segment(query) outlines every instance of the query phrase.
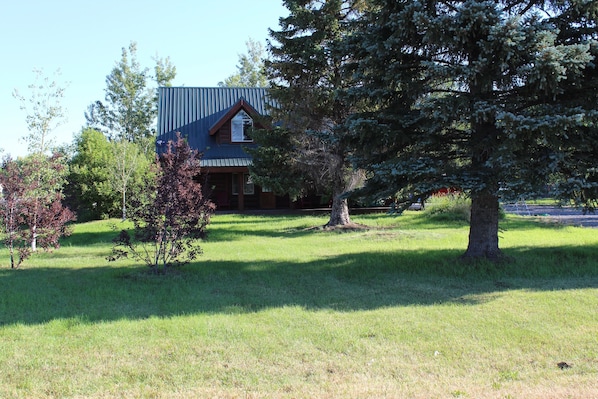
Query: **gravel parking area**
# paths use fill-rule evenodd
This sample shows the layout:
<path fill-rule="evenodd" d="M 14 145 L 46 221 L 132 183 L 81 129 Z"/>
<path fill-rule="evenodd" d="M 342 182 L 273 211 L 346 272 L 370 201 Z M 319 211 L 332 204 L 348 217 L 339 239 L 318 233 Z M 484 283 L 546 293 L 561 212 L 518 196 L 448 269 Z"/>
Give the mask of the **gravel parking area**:
<path fill-rule="evenodd" d="M 565 224 L 587 227 L 598 228 L 598 213 L 590 213 L 584 214 L 582 210 L 570 207 L 564 207 L 541 205 L 529 205 L 518 203 L 520 204 L 508 204 L 503 206 L 506 212 L 516 214 L 523 216 L 530 216 L 544 218 Z"/>

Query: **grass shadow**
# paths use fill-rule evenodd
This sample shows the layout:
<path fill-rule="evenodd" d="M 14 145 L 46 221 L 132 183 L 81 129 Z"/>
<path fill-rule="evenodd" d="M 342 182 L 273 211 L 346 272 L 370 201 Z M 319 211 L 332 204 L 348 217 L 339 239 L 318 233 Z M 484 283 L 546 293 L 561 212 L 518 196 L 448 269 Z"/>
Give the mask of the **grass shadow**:
<path fill-rule="evenodd" d="M 93 322 L 206 313 L 254 312 L 271 308 L 294 306 L 317 310 L 331 309 L 346 312 L 401 306 L 425 306 L 443 303 L 453 303 L 466 306 L 489 300 L 498 292 L 513 289 L 548 290 L 557 289 L 598 288 L 598 274 L 595 263 L 596 249 L 589 248 L 586 252 L 570 252 L 566 248 L 530 249 L 511 249 L 522 256 L 540 259 L 558 258 L 549 266 L 538 261 L 523 268 L 519 262 L 508 263 L 498 269 L 487 264 L 464 264 L 457 261 L 459 251 L 406 251 L 399 253 L 363 253 L 328 257 L 310 262 L 197 262 L 166 276 L 148 275 L 143 266 L 67 268 L 30 268 L 19 270 L 0 270 L 0 325 L 45 323 L 55 319 L 78 318 Z M 558 254 L 569 254 L 560 259 Z"/>

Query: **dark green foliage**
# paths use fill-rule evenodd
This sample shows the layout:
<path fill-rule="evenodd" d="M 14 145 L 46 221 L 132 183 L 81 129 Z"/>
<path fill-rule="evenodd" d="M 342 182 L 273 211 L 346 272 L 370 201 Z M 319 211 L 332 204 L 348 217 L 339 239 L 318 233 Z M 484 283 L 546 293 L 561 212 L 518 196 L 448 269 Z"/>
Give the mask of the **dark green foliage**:
<path fill-rule="evenodd" d="M 155 135 L 154 123 L 157 116 L 157 104 L 155 88 L 150 87 L 152 78 L 158 86 L 168 86 L 176 74 L 176 68 L 170 64 L 170 60 L 157 58 L 153 77 L 147 68 L 142 68 L 137 59 L 137 44 L 133 41 L 127 48 L 122 48 L 122 54 L 120 59 L 106 78 L 105 100 L 96 102 L 90 105 L 85 115 L 88 126 L 101 131 L 114 141 L 122 139 L 139 144 L 146 150 L 153 150 L 153 143 L 152 139 Z"/>
<path fill-rule="evenodd" d="M 70 206 L 76 211 L 79 221 L 95 220 L 123 215 L 123 206 L 130 197 L 139 197 L 147 189 L 145 183 L 152 173 L 150 157 L 154 160 L 155 154 L 143 154 L 139 146 L 126 140 L 110 141 L 100 132 L 90 128 L 83 130 L 75 140 L 75 153 L 70 162 L 69 184 L 66 189 L 67 199 Z"/>
<path fill-rule="evenodd" d="M 564 148 L 580 148 L 583 140 L 594 140 L 597 117 L 595 53 L 597 35 L 595 2 L 579 1 L 546 1 L 542 2 L 514 1 L 394 1 L 378 0 L 372 2 L 375 6 L 360 23 L 360 33 L 351 38 L 352 53 L 359 62 L 354 68 L 358 86 L 353 93 L 355 101 L 369 101 L 371 112 L 355 115 L 352 121 L 353 145 L 358 151 L 355 161 L 369 172 L 367 191 L 381 196 L 424 197 L 443 187 L 458 187 L 472 197 L 471 229 L 467 257 L 499 258 L 498 233 L 499 198 L 513 198 L 525 194 L 531 196 L 544 190 L 546 183 L 575 160 L 562 152 Z"/>
<path fill-rule="evenodd" d="M 294 150 L 300 144 L 296 142 L 296 137 L 291 130 L 276 127 L 273 129 L 257 129 L 251 134 L 254 141 L 260 144 L 258 147 L 249 147 L 244 149 L 253 156 L 254 161 L 250 168 L 252 174 L 255 182 L 270 189 L 275 193 L 280 194 L 284 194 L 288 193 L 292 199 L 296 199 L 306 193 L 306 189 L 314 187 L 313 183 L 309 182 L 299 168 L 294 165 L 296 158 L 292 156 Z"/>
<path fill-rule="evenodd" d="M 151 125 L 153 121 L 153 95 L 147 86 L 146 77 L 147 70 L 142 69 L 136 58 L 137 47 L 135 43 L 131 43 L 128 49 L 123 48 L 121 60 L 115 66 L 106 78 L 105 101 L 97 101 L 89 106 L 88 110 L 85 114 L 88 126 L 101 131 L 111 138 L 116 139 L 124 138 L 130 141 L 138 142 L 151 136 Z"/>
<path fill-rule="evenodd" d="M 265 63 L 267 75 L 271 83 L 270 95 L 276 104 L 271 111 L 272 118 L 283 126 L 274 133 L 256 134 L 254 139 L 262 148 L 254 152 L 254 165 L 251 171 L 256 181 L 267 187 L 274 187 L 293 196 L 302 193 L 311 188 L 332 195 L 330 226 L 350 223 L 346 196 L 346 192 L 354 188 L 359 176 L 351 167 L 347 148 L 344 142 L 344 122 L 353 109 L 338 95 L 349 87 L 350 82 L 344 68 L 347 60 L 342 41 L 349 33 L 349 21 L 358 15 L 354 5 L 359 2 L 287 0 L 283 3 L 289 9 L 290 15 L 280 19 L 280 31 L 270 31 L 269 51 L 272 58 Z M 281 166 L 275 170 L 271 166 Z"/>

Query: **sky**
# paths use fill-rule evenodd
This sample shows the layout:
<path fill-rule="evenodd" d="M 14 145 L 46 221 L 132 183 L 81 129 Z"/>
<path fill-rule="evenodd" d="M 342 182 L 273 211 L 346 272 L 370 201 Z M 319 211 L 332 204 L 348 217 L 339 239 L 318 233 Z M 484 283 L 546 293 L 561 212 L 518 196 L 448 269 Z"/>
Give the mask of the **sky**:
<path fill-rule="evenodd" d="M 173 86 L 212 87 L 237 72 L 238 56 L 247 52 L 246 42 L 250 38 L 265 45 L 269 28 L 279 30 L 279 18 L 289 14 L 281 0 L 171 0 L 167 1 L 143 0 L 109 0 L 97 1 L 67 0 L 21 0 L 1 2 L 0 9 L 0 116 L 2 125 L 0 144 L 4 155 L 10 154 L 13 158 L 27 154 L 27 145 L 22 139 L 26 134 L 26 112 L 20 109 L 20 102 L 12 96 L 15 89 L 28 98 L 28 86 L 35 81 L 34 69 L 41 69 L 44 75 L 66 88 L 61 104 L 68 120 L 52 131 L 51 136 L 56 144 L 71 144 L 75 136 L 85 124 L 84 114 L 90 104 L 98 100 L 104 100 L 107 76 L 120 59 L 123 47 L 128 47 L 132 41 L 137 42 L 137 58 L 142 67 L 154 68 L 153 57 L 169 58 L 178 71 Z M 57 69 L 61 75 L 55 76 Z"/>

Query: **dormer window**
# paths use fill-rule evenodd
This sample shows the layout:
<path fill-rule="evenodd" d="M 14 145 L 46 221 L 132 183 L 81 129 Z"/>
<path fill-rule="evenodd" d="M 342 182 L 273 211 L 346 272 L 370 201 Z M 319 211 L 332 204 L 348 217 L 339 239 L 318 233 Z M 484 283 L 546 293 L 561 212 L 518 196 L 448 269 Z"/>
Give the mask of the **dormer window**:
<path fill-rule="evenodd" d="M 253 127 L 253 120 L 244 110 L 240 110 L 231 120 L 231 136 L 232 142 L 252 142 L 251 131 Z"/>

